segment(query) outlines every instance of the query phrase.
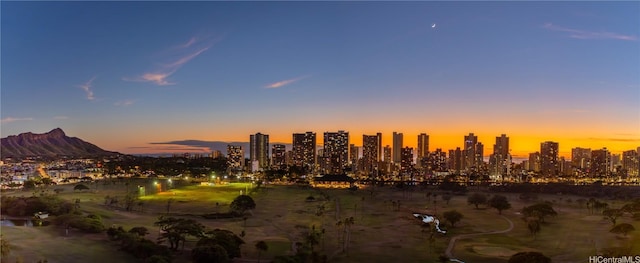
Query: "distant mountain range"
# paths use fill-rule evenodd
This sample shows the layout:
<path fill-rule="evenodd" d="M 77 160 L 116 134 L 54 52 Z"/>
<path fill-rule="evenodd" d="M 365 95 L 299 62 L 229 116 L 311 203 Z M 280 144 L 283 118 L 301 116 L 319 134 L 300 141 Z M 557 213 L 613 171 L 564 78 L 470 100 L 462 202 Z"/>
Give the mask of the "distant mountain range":
<path fill-rule="evenodd" d="M 210 152 L 216 151 L 220 151 L 223 155 L 227 155 L 227 145 L 234 145 L 241 146 L 244 151 L 246 157 L 248 158 L 250 153 L 249 148 L 251 143 L 247 142 L 232 142 L 214 141 L 192 140 L 177 140 L 179 141 L 157 142 L 153 142 L 148 144 L 157 145 L 175 145 L 193 147 L 199 147 L 208 148 Z M 155 156 L 164 156 L 172 154 L 176 152 L 165 152 L 167 153 L 144 154 L 140 154 L 138 155 Z M 270 147 L 274 144 L 284 144 L 286 150 L 291 150 L 293 146 L 289 143 L 283 143 L 271 142 Z M 271 149 L 268 150 L 271 151 Z"/>
<path fill-rule="evenodd" d="M 75 158 L 86 157 L 97 157 L 119 155 L 119 153 L 104 150 L 93 144 L 84 141 L 76 137 L 68 137 L 62 129 L 57 128 L 43 134 L 36 134 L 29 132 L 10 136 L 1 139 L 0 157 L 5 158 L 9 158 L 22 159 L 28 157 L 34 157 L 53 158 L 66 156 Z"/>

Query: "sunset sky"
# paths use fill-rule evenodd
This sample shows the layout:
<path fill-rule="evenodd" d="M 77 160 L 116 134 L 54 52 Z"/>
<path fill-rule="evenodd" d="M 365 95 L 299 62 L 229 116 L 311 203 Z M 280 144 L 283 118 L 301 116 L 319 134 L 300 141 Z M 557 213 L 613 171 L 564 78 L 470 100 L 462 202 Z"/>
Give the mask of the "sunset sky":
<path fill-rule="evenodd" d="M 271 142 L 290 143 L 293 132 L 315 131 L 321 144 L 323 131 L 349 130 L 352 144 L 361 145 L 362 134 L 383 133 L 383 144 L 391 144 L 392 131 L 403 132 L 407 146 L 415 146 L 419 132 L 430 134 L 430 149 L 463 147 L 463 136 L 473 131 L 485 146 L 485 154 L 490 154 L 496 137 L 503 133 L 510 137 L 512 154 L 520 157 L 539 150 L 541 141 L 559 141 L 561 154 L 567 156 L 572 147 L 607 148 L 615 153 L 640 147 L 640 2 L 323 2 L 1 2 L 1 137 L 27 132 L 43 133 L 60 126 L 69 136 L 79 137 L 105 149 L 128 153 L 181 152 L 198 150 L 180 145 L 150 144 L 189 139 L 209 141 L 248 141 L 250 133 L 269 133 Z"/>

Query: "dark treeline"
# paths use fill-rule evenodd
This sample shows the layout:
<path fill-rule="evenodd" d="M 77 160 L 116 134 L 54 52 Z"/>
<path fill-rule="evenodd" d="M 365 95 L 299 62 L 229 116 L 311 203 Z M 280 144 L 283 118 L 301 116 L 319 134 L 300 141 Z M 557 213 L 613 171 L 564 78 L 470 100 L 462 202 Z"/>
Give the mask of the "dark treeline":
<path fill-rule="evenodd" d="M 145 157 L 127 156 L 122 158 L 108 162 L 104 164 L 108 174 L 114 175 L 123 172 L 132 173 L 141 173 L 145 171 L 152 171 L 158 174 L 169 176 L 176 176 L 181 174 L 188 175 L 197 176 L 201 174 L 207 174 L 211 172 L 222 173 L 227 172 L 227 159 L 223 157 L 215 158 L 195 158 L 173 157 Z"/>
<path fill-rule="evenodd" d="M 521 183 L 519 184 L 512 184 L 488 187 L 490 192 L 530 193 L 551 194 L 567 194 L 579 196 L 599 198 L 613 198 L 627 200 L 636 198 L 640 198 L 640 192 L 638 187 L 630 186 L 607 186 L 595 183 L 590 185 L 578 185 L 558 183 L 537 184 L 525 183 Z"/>

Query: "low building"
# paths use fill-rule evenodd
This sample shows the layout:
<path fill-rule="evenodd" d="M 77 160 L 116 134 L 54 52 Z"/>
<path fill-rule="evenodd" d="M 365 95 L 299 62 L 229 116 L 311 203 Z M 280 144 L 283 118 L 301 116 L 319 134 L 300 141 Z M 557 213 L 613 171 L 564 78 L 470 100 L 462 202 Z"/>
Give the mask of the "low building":
<path fill-rule="evenodd" d="M 312 187 L 331 188 L 349 188 L 355 186 L 355 179 L 345 174 L 338 174 L 336 175 L 332 174 L 329 174 L 318 177 L 315 177 L 312 183 Z"/>

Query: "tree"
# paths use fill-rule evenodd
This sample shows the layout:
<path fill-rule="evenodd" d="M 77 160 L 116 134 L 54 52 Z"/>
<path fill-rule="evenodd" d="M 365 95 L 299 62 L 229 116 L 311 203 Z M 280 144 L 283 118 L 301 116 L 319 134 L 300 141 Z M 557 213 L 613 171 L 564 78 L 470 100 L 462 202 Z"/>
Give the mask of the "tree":
<path fill-rule="evenodd" d="M 132 233 L 133 233 L 141 237 L 143 237 L 147 234 L 149 233 L 147 228 L 145 227 L 139 226 L 141 227 L 134 227 L 132 228 L 127 232 Z"/>
<path fill-rule="evenodd" d="M 159 255 L 153 255 L 149 257 L 143 262 L 148 263 L 170 263 L 170 261 L 167 257 Z M 164 248 L 166 248 L 165 246 Z"/>
<path fill-rule="evenodd" d="M 83 184 L 79 184 L 75 186 L 74 187 L 74 191 L 78 190 L 81 191 L 85 190 L 89 190 L 91 189 L 87 186 Z"/>
<path fill-rule="evenodd" d="M 441 196 L 442 200 L 446 202 L 447 206 L 448 205 L 452 197 L 452 195 L 448 193 L 446 193 Z"/>
<path fill-rule="evenodd" d="M 577 204 L 578 202 L 579 207 L 582 208 L 587 202 L 587 200 L 583 198 L 579 198 L 581 199 L 577 199 L 576 202 Z"/>
<path fill-rule="evenodd" d="M 463 217 L 463 215 L 459 212 L 455 210 L 452 210 L 444 212 L 443 217 L 450 223 L 453 228 L 455 224 L 455 223 L 459 222 Z"/>
<path fill-rule="evenodd" d="M 199 245 L 192 249 L 192 256 L 193 262 L 198 263 L 207 263 L 211 262 L 218 263 L 229 262 L 230 260 L 226 250 L 221 246 L 217 244 L 211 245 Z"/>
<path fill-rule="evenodd" d="M 260 262 L 261 251 L 262 252 L 266 252 L 268 250 L 268 246 L 266 242 L 261 240 L 256 243 L 255 246 L 258 251 L 258 262 Z"/>
<path fill-rule="evenodd" d="M 42 184 L 44 184 L 46 186 L 53 184 L 53 180 L 51 178 L 47 177 L 41 179 Z"/>
<path fill-rule="evenodd" d="M 619 234 L 623 234 L 626 238 L 626 235 L 630 232 L 635 230 L 635 227 L 634 229 L 633 225 L 626 223 L 623 223 L 616 225 L 609 231 L 612 233 Z"/>
<path fill-rule="evenodd" d="M 539 199 L 538 198 L 537 194 L 528 192 L 524 192 L 519 195 L 519 199 L 521 199 L 523 201 L 527 202 L 535 200 Z"/>
<path fill-rule="evenodd" d="M 501 195 L 494 195 L 490 200 L 489 198 L 488 204 L 489 206 L 494 208 L 498 210 L 498 211 L 500 215 L 503 210 L 511 209 L 511 205 L 505 196 Z"/>
<path fill-rule="evenodd" d="M 137 194 L 132 193 L 128 193 L 124 198 L 125 208 L 126 211 L 131 211 L 138 198 Z"/>
<path fill-rule="evenodd" d="M 551 263 L 551 259 L 538 252 L 520 252 L 513 255 L 509 258 L 508 263 Z"/>
<path fill-rule="evenodd" d="M 101 219 L 99 216 L 91 214 L 87 216 L 84 216 L 76 214 L 66 214 L 55 217 L 53 223 L 59 226 L 66 226 L 78 229 L 84 232 L 93 233 L 100 233 L 105 229 Z"/>
<path fill-rule="evenodd" d="M 23 189 L 26 190 L 30 190 L 35 189 L 36 185 L 36 182 L 33 180 L 28 180 L 24 181 L 23 185 Z"/>
<path fill-rule="evenodd" d="M 192 219 L 187 219 L 161 216 L 158 221 L 154 223 L 155 226 L 159 226 L 162 232 L 158 238 L 159 243 L 165 241 L 163 240 L 168 240 L 170 245 L 170 249 L 177 250 L 181 241 L 184 248 L 184 243 L 187 235 L 198 237 L 203 236 L 204 232 L 204 226 Z"/>
<path fill-rule="evenodd" d="M 545 203 L 540 203 L 533 205 L 525 207 L 522 210 L 522 214 L 526 217 L 534 217 L 538 218 L 541 222 L 544 222 L 544 218 L 548 216 L 553 216 L 557 215 L 557 212 L 552 208 L 551 203 L 547 202 L 543 202 Z"/>
<path fill-rule="evenodd" d="M 468 197 L 468 204 L 472 204 L 475 205 L 476 209 L 479 209 L 479 205 L 486 204 L 487 200 L 486 196 L 483 194 L 479 193 L 475 193 Z"/>
<path fill-rule="evenodd" d="M 534 218 L 528 218 L 530 219 L 526 219 L 527 225 L 527 227 L 530 232 L 534 237 L 535 240 L 537 234 L 540 230 L 540 222 L 538 219 Z"/>
<path fill-rule="evenodd" d="M 223 247 L 227 253 L 229 258 L 235 258 L 241 256 L 241 245 L 245 243 L 242 239 L 229 230 L 216 229 L 214 230 L 206 232 L 203 238 L 201 238 L 197 243 L 201 245 L 208 244 L 212 244 L 214 243 Z"/>
<path fill-rule="evenodd" d="M 636 212 L 640 212 L 640 199 L 637 199 L 632 202 L 633 203 L 626 204 L 623 206 L 621 210 L 624 212 L 630 213 L 632 214 Z"/>
<path fill-rule="evenodd" d="M 603 212 L 603 216 L 607 219 L 611 221 L 612 225 L 616 225 L 617 218 L 621 217 L 623 214 L 623 210 L 619 209 L 605 209 Z"/>
<path fill-rule="evenodd" d="M 234 199 L 230 205 L 230 209 L 235 212 L 242 214 L 247 210 L 255 209 L 256 205 L 254 201 L 250 196 L 246 195 L 240 195 Z"/>

